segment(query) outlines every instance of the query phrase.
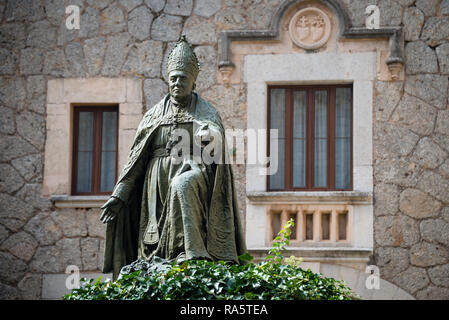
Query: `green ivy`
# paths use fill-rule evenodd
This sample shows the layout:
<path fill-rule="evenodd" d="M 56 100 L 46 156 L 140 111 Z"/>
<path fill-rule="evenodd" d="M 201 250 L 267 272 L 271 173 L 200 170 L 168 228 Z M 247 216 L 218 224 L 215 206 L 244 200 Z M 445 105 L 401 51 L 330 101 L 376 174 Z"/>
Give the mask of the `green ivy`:
<path fill-rule="evenodd" d="M 216 263 L 204 260 L 190 260 L 180 264 L 173 263 L 167 271 L 158 273 L 153 273 L 143 277 L 140 270 L 122 275 L 118 280 L 102 282 L 101 279 L 84 281 L 80 288 L 65 296 L 65 300 L 191 300 L 305 300 L 348 300 L 358 298 L 343 282 L 314 273 L 310 269 L 306 270 L 299 268 L 300 258 L 292 257 L 284 259 L 283 253 L 289 244 L 291 232 L 294 223 L 291 219 L 280 232 L 273 242 L 273 247 L 263 262 L 257 263 L 252 263 L 253 257 L 247 253 L 239 258 L 250 263 L 239 265 L 231 265 L 222 261 Z"/>

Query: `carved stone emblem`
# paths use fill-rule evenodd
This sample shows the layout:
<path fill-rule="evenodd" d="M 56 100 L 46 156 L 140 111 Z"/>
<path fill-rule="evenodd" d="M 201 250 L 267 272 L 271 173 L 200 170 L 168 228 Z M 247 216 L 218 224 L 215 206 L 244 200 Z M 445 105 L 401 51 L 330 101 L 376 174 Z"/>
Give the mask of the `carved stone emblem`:
<path fill-rule="evenodd" d="M 293 42 L 300 47 L 306 49 L 316 49 L 324 45 L 328 41 L 331 30 L 331 25 L 329 17 L 322 10 L 315 8 L 306 8 L 297 12 L 290 21 L 289 28 L 289 33 Z"/>

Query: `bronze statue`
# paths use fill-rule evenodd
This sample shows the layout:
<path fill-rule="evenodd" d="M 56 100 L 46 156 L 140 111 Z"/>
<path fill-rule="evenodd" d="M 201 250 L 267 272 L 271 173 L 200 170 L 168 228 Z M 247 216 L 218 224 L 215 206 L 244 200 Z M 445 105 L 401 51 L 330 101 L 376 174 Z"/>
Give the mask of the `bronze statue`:
<path fill-rule="evenodd" d="M 183 36 L 170 54 L 167 65 L 169 80 L 169 94 L 147 112 L 140 123 L 126 164 L 119 177 L 110 199 L 102 206 L 103 212 L 100 219 L 107 225 L 103 273 L 112 272 L 115 280 L 123 266 L 127 265 L 138 259 L 149 261 L 154 257 L 180 262 L 187 259 L 207 259 L 215 261 L 221 260 L 239 263 L 238 256 L 246 251 L 245 243 L 239 215 L 231 165 L 224 161 L 209 164 L 195 159 L 191 151 L 177 159 L 173 157 L 173 151 L 181 141 L 174 133 L 179 128 L 190 134 L 186 145 L 197 146 L 200 140 L 204 144 L 205 137 L 218 135 L 224 143 L 224 130 L 220 116 L 214 107 L 193 91 L 199 70 L 198 58 Z M 219 144 L 221 158 L 226 154 L 225 147 Z M 212 144 L 215 140 L 209 139 Z"/>

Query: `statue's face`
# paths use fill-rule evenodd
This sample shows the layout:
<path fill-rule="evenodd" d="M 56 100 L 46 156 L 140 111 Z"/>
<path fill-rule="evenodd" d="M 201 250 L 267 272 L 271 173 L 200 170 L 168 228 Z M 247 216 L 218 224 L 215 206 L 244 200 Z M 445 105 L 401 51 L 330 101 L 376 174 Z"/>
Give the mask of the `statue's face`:
<path fill-rule="evenodd" d="M 182 71 L 175 70 L 170 72 L 169 77 L 169 89 L 171 97 L 178 101 L 181 101 L 189 97 L 191 93 L 194 88 L 194 81 L 191 76 L 186 73 Z"/>

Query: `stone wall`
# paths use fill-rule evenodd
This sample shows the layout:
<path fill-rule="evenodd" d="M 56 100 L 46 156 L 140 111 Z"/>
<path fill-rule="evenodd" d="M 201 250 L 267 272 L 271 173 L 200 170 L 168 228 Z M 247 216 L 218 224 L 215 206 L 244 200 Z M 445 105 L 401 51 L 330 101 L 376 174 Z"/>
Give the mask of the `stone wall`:
<path fill-rule="evenodd" d="M 375 187 L 374 191 L 375 207 L 374 234 L 375 248 L 374 263 L 380 267 L 381 276 L 402 288 L 419 299 L 449 299 L 449 163 L 448 155 L 449 135 L 448 77 L 449 73 L 449 1 L 430 0 L 417 0 L 415 1 L 377 1 L 382 11 L 382 4 L 398 3 L 390 7 L 388 20 L 397 25 L 403 25 L 404 30 L 405 81 L 389 82 L 377 82 L 375 86 L 376 95 L 374 109 L 374 171 Z"/>
<path fill-rule="evenodd" d="M 283 0 L 0 0 L 0 295 L 0 299 L 37 299 L 41 297 L 43 273 L 63 273 L 68 264 L 78 265 L 82 271 L 98 271 L 101 264 L 105 229 L 98 221 L 99 209 L 61 209 L 40 196 L 44 169 L 44 152 L 46 125 L 46 102 L 47 80 L 57 78 L 107 77 L 137 77 L 143 79 L 144 111 L 156 103 L 167 91 L 166 62 L 168 54 L 180 35 L 184 33 L 193 45 L 203 67 L 197 83 L 197 91 L 217 107 L 227 128 L 246 128 L 246 86 L 242 84 L 226 86 L 217 82 L 218 35 L 221 30 L 240 29 L 264 29 Z M 376 3 L 382 12 L 381 25 L 403 25 L 405 34 L 406 81 L 377 82 L 374 116 L 375 219 L 374 226 L 375 248 L 374 263 L 381 267 L 381 276 L 418 298 L 449 298 L 449 158 L 449 116 L 448 103 L 449 47 L 449 0 L 341 0 L 356 27 L 364 24 L 364 7 Z M 65 7 L 71 3 L 81 8 L 81 30 L 70 31 L 65 26 Z M 241 166 L 234 166 L 240 211 L 245 213 L 245 169 Z"/>

